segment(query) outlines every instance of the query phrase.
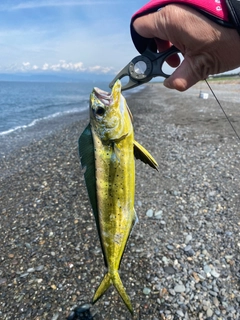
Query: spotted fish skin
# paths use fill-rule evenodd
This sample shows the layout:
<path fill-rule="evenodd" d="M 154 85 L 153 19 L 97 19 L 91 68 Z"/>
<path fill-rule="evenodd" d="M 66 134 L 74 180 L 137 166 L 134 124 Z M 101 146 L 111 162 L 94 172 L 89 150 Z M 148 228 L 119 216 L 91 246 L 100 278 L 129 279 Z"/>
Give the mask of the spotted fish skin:
<path fill-rule="evenodd" d="M 79 140 L 79 152 L 81 159 L 82 166 L 86 167 L 85 176 L 89 197 L 92 205 L 107 270 L 107 272 L 93 298 L 93 302 L 97 301 L 112 284 L 114 285 L 130 312 L 133 313 L 133 310 L 130 299 L 124 288 L 118 272 L 121 260 L 130 234 L 133 226 L 137 218 L 134 208 L 135 184 L 135 164 L 134 153 L 145 162 L 150 164 L 152 167 L 157 168 L 157 164 L 150 154 L 140 145 L 134 139 L 134 134 L 132 122 L 132 116 L 125 100 L 121 93 L 121 82 L 118 80 L 113 87 L 111 94 L 95 88 L 90 96 L 90 124 L 84 131 Z M 90 150 L 91 152 L 86 151 L 86 148 Z"/>

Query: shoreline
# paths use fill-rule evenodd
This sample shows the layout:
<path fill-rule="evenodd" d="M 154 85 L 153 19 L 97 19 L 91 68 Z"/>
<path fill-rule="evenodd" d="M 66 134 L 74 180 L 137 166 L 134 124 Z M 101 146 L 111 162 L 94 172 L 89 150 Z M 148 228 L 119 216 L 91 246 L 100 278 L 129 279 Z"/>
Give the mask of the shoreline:
<path fill-rule="evenodd" d="M 51 117 L 44 119 L 37 120 L 33 126 L 27 125 L 24 127 L 6 134 L 0 136 L 0 158 L 3 157 L 5 158 L 15 151 L 19 149 L 28 147 L 30 144 L 35 143 L 54 133 L 59 132 L 65 127 L 66 127 L 77 121 L 76 119 L 87 119 L 88 115 L 88 109 L 81 110 L 81 109 L 75 112 L 63 114 L 55 117 Z"/>
<path fill-rule="evenodd" d="M 239 311 L 240 215 L 239 181 L 240 164 L 239 143 L 213 97 L 206 100 L 198 98 L 199 90 L 207 90 L 201 83 L 185 93 L 181 93 L 165 89 L 162 84 L 151 83 L 139 92 L 133 94 L 126 99 L 134 117 L 135 138 L 152 154 L 159 164 L 159 173 L 136 160 L 136 187 L 135 206 L 139 220 L 130 237 L 120 268 L 120 276 L 133 304 L 135 320 L 178 319 L 228 319 L 239 320 Z M 89 120 L 85 117 L 65 125 L 57 131 L 11 153 L 0 160 L 0 184 L 1 222 L 0 226 L 1 250 L 0 277 L 0 319 L 62 320 L 66 318 L 74 307 L 91 302 L 92 297 L 105 272 L 103 259 L 78 157 L 77 141 Z M 91 309 L 95 320 L 105 319 L 109 320 L 132 319 L 115 290 L 111 288 Z M 224 100 L 223 104 L 235 127 L 240 128 L 240 103 Z M 228 96 L 231 89 L 225 85 L 225 91 Z"/>

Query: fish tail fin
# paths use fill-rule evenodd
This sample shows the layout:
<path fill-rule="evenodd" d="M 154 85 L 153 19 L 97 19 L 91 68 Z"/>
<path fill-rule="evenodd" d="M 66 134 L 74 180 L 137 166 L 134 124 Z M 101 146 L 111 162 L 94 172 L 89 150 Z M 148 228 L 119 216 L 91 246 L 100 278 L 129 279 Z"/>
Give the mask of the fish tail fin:
<path fill-rule="evenodd" d="M 110 275 L 110 273 L 106 273 L 101 283 L 97 289 L 93 298 L 93 303 L 94 303 L 105 293 L 112 283 Z"/>
<path fill-rule="evenodd" d="M 133 310 L 131 302 L 129 297 L 123 285 L 120 277 L 118 271 L 113 272 L 115 273 L 110 273 L 108 272 L 104 277 L 95 294 L 93 298 L 93 303 L 95 303 L 105 292 L 110 286 L 112 283 L 116 289 L 121 297 L 123 301 L 127 307 L 131 314 L 133 314 Z"/>

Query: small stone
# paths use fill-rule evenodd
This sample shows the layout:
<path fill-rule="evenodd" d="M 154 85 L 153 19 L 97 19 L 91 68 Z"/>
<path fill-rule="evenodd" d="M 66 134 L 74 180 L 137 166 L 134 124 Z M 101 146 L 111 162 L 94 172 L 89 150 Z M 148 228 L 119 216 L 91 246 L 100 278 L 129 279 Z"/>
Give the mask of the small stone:
<path fill-rule="evenodd" d="M 190 234 L 188 235 L 187 235 L 185 239 L 185 243 L 188 244 L 192 239 L 192 235 Z"/>
<path fill-rule="evenodd" d="M 21 274 L 20 277 L 23 278 L 27 277 L 29 274 L 28 272 Z"/>
<path fill-rule="evenodd" d="M 187 216 L 183 215 L 181 219 L 181 220 L 183 223 L 187 223 L 188 221 L 188 220 Z"/>
<path fill-rule="evenodd" d="M 162 288 L 159 295 L 161 298 L 168 294 L 168 290 L 166 288 Z"/>
<path fill-rule="evenodd" d="M 43 282 L 43 279 L 39 278 L 40 279 L 36 279 L 36 282 L 40 284 L 41 283 Z"/>
<path fill-rule="evenodd" d="M 213 301 L 214 304 L 217 308 L 219 306 L 219 302 L 217 298 L 215 297 L 214 296 Z"/>
<path fill-rule="evenodd" d="M 142 202 L 141 201 L 137 201 L 137 204 L 140 208 L 142 206 Z"/>
<path fill-rule="evenodd" d="M 26 270 L 28 271 L 26 272 L 31 273 L 35 271 L 35 268 L 30 268 Z"/>
<path fill-rule="evenodd" d="M 53 290 L 56 290 L 57 288 L 55 284 L 52 284 L 51 287 Z"/>
<path fill-rule="evenodd" d="M 211 290 L 209 290 L 209 294 L 213 296 L 217 296 L 217 293 Z"/>
<path fill-rule="evenodd" d="M 209 300 L 202 300 L 202 304 L 203 304 L 205 312 L 208 308 L 209 308 L 211 304 Z"/>
<path fill-rule="evenodd" d="M 201 281 L 202 279 L 202 281 L 206 280 L 206 278 L 204 274 L 198 273 L 198 275 Z"/>
<path fill-rule="evenodd" d="M 54 234 L 51 230 L 49 233 L 49 237 L 53 237 L 54 235 Z"/>
<path fill-rule="evenodd" d="M 168 258 L 164 256 L 162 259 L 163 262 L 166 266 L 169 262 Z"/>
<path fill-rule="evenodd" d="M 153 211 L 154 210 L 151 209 L 147 210 L 146 215 L 146 216 L 150 218 L 153 217 Z"/>
<path fill-rule="evenodd" d="M 159 211 L 155 213 L 155 218 L 157 219 L 161 219 L 163 214 L 163 212 L 164 211 L 160 210 Z"/>
<path fill-rule="evenodd" d="M 143 289 L 143 293 L 146 295 L 149 295 L 151 291 L 152 290 L 146 287 Z"/>
<path fill-rule="evenodd" d="M 184 249 L 184 251 L 188 251 L 192 249 L 191 245 L 187 245 Z"/>
<path fill-rule="evenodd" d="M 45 268 L 43 267 L 45 266 L 41 265 L 36 267 L 36 271 L 40 272 L 41 271 Z"/>
<path fill-rule="evenodd" d="M 206 313 L 207 317 L 212 317 L 213 313 L 213 311 L 209 308 L 208 308 Z"/>
<path fill-rule="evenodd" d="M 185 286 L 183 285 L 177 285 L 174 287 L 174 291 L 180 293 L 185 291 Z"/>
<path fill-rule="evenodd" d="M 7 283 L 7 279 L 5 278 L 0 278 L 0 285 L 6 284 Z"/>
<path fill-rule="evenodd" d="M 167 266 L 163 268 L 164 272 L 168 274 L 175 274 L 176 272 L 176 270 L 171 266 Z"/>
<path fill-rule="evenodd" d="M 194 251 L 190 245 L 187 245 L 184 249 L 185 254 L 189 257 L 190 257 L 194 256 L 195 252 Z"/>
<path fill-rule="evenodd" d="M 217 278 L 221 275 L 214 269 L 212 269 L 211 272 L 210 272 L 213 277 Z"/>
<path fill-rule="evenodd" d="M 200 280 L 200 279 L 197 273 L 195 272 L 192 273 L 192 274 L 197 284 L 199 282 Z"/>
<path fill-rule="evenodd" d="M 173 296 L 177 295 L 176 294 L 176 293 L 173 289 L 169 289 L 169 293 Z"/>
<path fill-rule="evenodd" d="M 52 318 L 51 320 L 58 320 L 59 316 L 59 313 L 55 313 Z"/>
<path fill-rule="evenodd" d="M 184 317 L 184 312 L 183 314 L 182 310 L 177 310 L 177 312 L 176 312 L 180 317 Z"/>
<path fill-rule="evenodd" d="M 203 269 L 204 269 L 204 271 L 206 274 L 211 273 L 211 269 L 210 266 L 206 265 L 205 265 Z"/>
<path fill-rule="evenodd" d="M 175 248 L 171 245 L 169 244 L 166 246 L 168 250 L 173 250 Z"/>
<path fill-rule="evenodd" d="M 205 248 L 202 252 L 203 255 L 208 256 L 209 256 L 209 254 L 207 250 Z"/>

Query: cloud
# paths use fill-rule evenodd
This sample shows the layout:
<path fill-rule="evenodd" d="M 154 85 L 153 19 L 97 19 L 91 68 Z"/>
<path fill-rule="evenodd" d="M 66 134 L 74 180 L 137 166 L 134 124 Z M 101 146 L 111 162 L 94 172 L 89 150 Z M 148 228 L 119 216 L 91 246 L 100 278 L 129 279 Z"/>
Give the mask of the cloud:
<path fill-rule="evenodd" d="M 22 63 L 24 67 L 29 67 L 30 65 L 30 63 L 28 62 L 24 62 Z"/>
<path fill-rule="evenodd" d="M 94 66 L 95 67 L 90 67 L 88 68 L 90 72 L 97 73 L 104 73 L 104 74 L 112 72 L 115 69 L 112 67 L 108 67 Z"/>
<path fill-rule="evenodd" d="M 31 64 L 30 62 L 23 62 L 19 65 L 15 64 L 9 66 L 4 70 L 19 72 L 27 72 L 31 71 L 46 72 L 46 71 L 51 72 L 75 72 L 73 73 L 87 72 L 101 74 L 114 73 L 114 68 L 112 67 L 95 66 L 85 67 L 83 63 L 84 62 L 78 62 L 74 63 L 72 62 L 68 62 L 64 60 L 60 60 L 58 61 L 60 62 L 51 64 L 52 63 L 44 63 L 44 64 L 40 66 L 35 64 Z"/>
<path fill-rule="evenodd" d="M 55 64 L 51 64 L 45 63 L 43 65 L 40 69 L 44 71 L 48 70 L 49 71 L 56 71 L 54 72 L 63 71 L 67 71 L 82 72 L 86 71 L 86 68 L 84 67 L 82 62 L 73 63 L 71 62 L 67 62 L 64 60 L 60 60 L 59 62 Z"/>

